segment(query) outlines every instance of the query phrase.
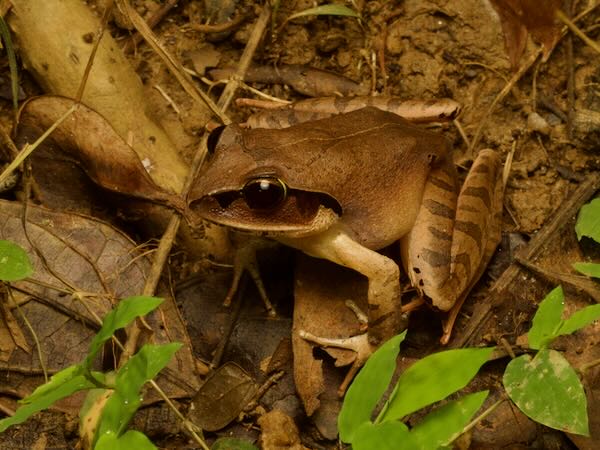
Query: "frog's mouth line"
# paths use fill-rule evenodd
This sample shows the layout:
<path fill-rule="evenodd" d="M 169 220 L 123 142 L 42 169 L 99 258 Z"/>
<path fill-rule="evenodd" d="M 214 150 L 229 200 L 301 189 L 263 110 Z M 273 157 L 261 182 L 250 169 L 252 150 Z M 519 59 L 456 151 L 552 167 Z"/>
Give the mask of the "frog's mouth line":
<path fill-rule="evenodd" d="M 294 233 L 298 235 L 311 234 L 322 231 L 330 227 L 342 215 L 342 209 L 338 202 L 327 194 L 290 189 L 284 201 L 275 208 L 265 209 L 251 209 L 238 191 L 228 191 L 204 196 L 190 204 L 190 208 L 197 214 L 209 221 L 241 230 L 270 234 Z"/>

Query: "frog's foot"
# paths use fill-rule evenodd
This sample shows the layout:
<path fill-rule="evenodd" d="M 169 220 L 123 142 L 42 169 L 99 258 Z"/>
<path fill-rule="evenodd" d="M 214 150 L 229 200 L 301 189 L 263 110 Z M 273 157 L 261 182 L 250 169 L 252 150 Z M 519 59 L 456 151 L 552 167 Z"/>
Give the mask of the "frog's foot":
<path fill-rule="evenodd" d="M 369 341 L 367 332 L 362 333 L 348 338 L 328 338 L 316 336 L 303 330 L 299 330 L 299 336 L 308 341 L 318 345 L 324 348 L 331 347 L 339 348 L 354 351 L 355 357 L 350 368 L 338 389 L 338 394 L 341 398 L 343 396 L 350 383 L 358 371 L 364 364 L 374 350 Z"/>
<path fill-rule="evenodd" d="M 359 334 L 345 338 L 328 338 L 317 336 L 304 330 L 299 330 L 298 334 L 302 338 L 319 346 L 325 349 L 329 347 L 352 351 L 354 354 L 354 358 L 340 359 L 330 352 L 330 354 L 336 361 L 335 366 L 343 366 L 352 363 L 350 368 L 344 379 L 338 389 L 338 395 L 342 397 L 350 383 L 358 371 L 364 364 L 374 350 L 373 345 L 369 342 L 368 329 L 368 317 L 354 301 L 350 300 L 346 300 L 345 304 L 354 314 L 359 324 Z"/>
<path fill-rule="evenodd" d="M 245 270 L 249 273 L 257 288 L 260 296 L 270 317 L 276 316 L 276 312 L 267 295 L 266 290 L 259 271 L 256 255 L 257 250 L 265 247 L 264 243 L 260 243 L 253 239 L 249 239 L 243 243 L 236 249 L 233 266 L 233 278 L 227 294 L 224 300 L 223 305 L 227 307 L 231 306 L 232 300 L 238 289 L 241 278 Z"/>

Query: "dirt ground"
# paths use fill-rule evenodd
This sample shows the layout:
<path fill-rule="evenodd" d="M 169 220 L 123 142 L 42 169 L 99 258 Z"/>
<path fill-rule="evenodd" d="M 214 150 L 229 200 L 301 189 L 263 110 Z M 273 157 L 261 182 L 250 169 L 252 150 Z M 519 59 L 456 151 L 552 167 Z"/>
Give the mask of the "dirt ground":
<path fill-rule="evenodd" d="M 450 140 L 463 179 L 478 149 L 491 148 L 505 157 L 514 151 L 504 202 L 503 240 L 487 272 L 466 302 L 449 346 L 474 345 L 517 347 L 517 338 L 527 332 L 536 305 L 552 287 L 561 281 L 573 309 L 597 300 L 594 282 L 573 280 L 572 261 L 597 258 L 593 244 L 577 242 L 573 229 L 577 209 L 595 195 L 600 157 L 600 55 L 574 35 L 563 36 L 545 62 L 540 59 L 539 45 L 529 38 L 518 68 L 510 67 L 499 17 L 488 1 L 466 0 L 358 1 L 346 4 L 362 17 L 309 16 L 287 21 L 288 16 L 322 2 L 295 0 L 278 3 L 252 58 L 253 64 L 265 67 L 269 79 L 248 81 L 248 86 L 277 99 L 303 100 L 313 87 L 274 79 L 281 68 L 292 65 L 322 69 L 348 78 L 350 95 L 365 94 L 424 100 L 451 98 L 463 106 L 456 121 L 434 126 Z M 230 241 L 213 234 L 208 227 L 209 249 L 191 250 L 182 236 L 172 251 L 161 289 L 173 294 L 171 329 L 158 325 L 167 341 L 178 333 L 190 352 L 179 360 L 181 376 L 164 382 L 177 405 L 205 429 L 208 443 L 218 436 L 238 436 L 255 441 L 261 430 L 272 438 L 276 426 L 292 430 L 281 438 L 286 443 L 279 447 L 263 436 L 263 448 L 302 448 L 288 420 L 294 420 L 303 446 L 310 448 L 340 448 L 335 439 L 335 417 L 340 400 L 328 397 L 343 377 L 342 369 L 328 369 L 320 410 L 309 419 L 294 387 L 291 342 L 294 293 L 294 266 L 306 267 L 289 248 L 271 249 L 259 259 L 268 294 L 277 311 L 277 318 L 268 317 L 252 283 L 246 283 L 230 309 L 220 306 L 231 281 L 231 270 L 213 263 L 231 263 Z M 152 27 L 160 44 L 181 63 L 194 82 L 216 101 L 225 84 L 212 82 L 210 68 L 237 68 L 263 8 L 253 0 L 181 0 Z M 207 108 L 188 94 L 154 49 L 142 41 L 132 44 L 133 26 L 118 12 L 111 16 L 107 27 L 120 48 L 127 46 L 127 61 L 143 81 L 147 109 L 176 145 L 182 173 L 193 162 L 205 125 L 219 121 Z M 106 229 L 87 222 L 85 228 L 128 249 L 127 236 L 113 237 L 117 227 L 139 244 L 160 235 L 168 219 L 143 220 L 154 215 L 131 201 L 109 197 L 79 175 L 48 176 L 54 169 L 51 155 L 37 159 L 33 172 L 39 184 L 33 201 L 61 212 L 74 211 L 110 222 Z M 506 402 L 470 432 L 460 448 L 596 448 L 600 439 L 600 417 L 598 369 L 590 369 L 583 378 L 589 404 L 591 438 L 581 438 L 535 424 Z M 68 413 L 59 420 L 51 411 L 35 418 L 31 427 L 17 427 L 0 436 L 1 448 L 71 448 L 76 439 L 76 415 L 81 399 L 62 403 L 57 410 Z M 39 363 L 30 346 L 18 344 L 0 335 L 1 372 L 5 378 L 0 396 L 2 411 L 10 413 L 18 399 L 42 381 Z M 182 430 L 181 422 L 163 405 L 155 402 L 136 416 L 134 426 L 145 431 L 161 448 L 197 448 Z M 440 315 L 424 309 L 411 316 L 404 355 L 409 362 L 439 349 Z M 21 102 L 35 95 L 55 93 L 70 96 L 40 79 L 40 69 L 19 51 L 27 42 L 10 20 L 21 70 Z M 558 342 L 572 365 L 583 364 L 597 358 L 597 324 L 585 332 Z M 6 53 L 0 55 L 0 123 L 7 137 L 15 126 Z M 500 398 L 501 375 L 508 358 L 506 352 L 488 365 L 476 381 L 476 388 L 496 388 L 488 403 Z M 68 333 L 75 359 L 83 354 L 91 328 L 67 330 L 57 324 L 52 333 Z M 576 23 L 591 40 L 600 41 L 600 16 L 597 8 Z M 215 384 L 216 392 L 194 394 L 206 377 L 211 363 L 221 368 L 208 380 L 228 379 L 242 390 Z M 135 0 L 134 9 L 146 19 L 174 1 Z M 150 262 L 141 261 L 129 285 L 111 292 L 141 291 Z M 47 349 L 53 371 L 70 362 L 54 340 Z M 235 122 L 243 122 L 253 109 L 232 105 L 225 113 Z M 25 196 L 22 183 L 1 197 L 14 204 Z M 287 414 L 282 423 L 259 419 L 274 408 Z M 86 2 L 98 20 L 109 1 Z M 2 217 L 18 222 L 19 212 L 3 203 Z M 362 281 L 345 281 L 346 273 L 331 273 L 346 290 Z M 47 314 L 29 301 L 27 305 L 40 323 Z M 586 1 L 573 1 L 574 16 L 589 7 Z M 234 97 L 256 97 L 255 93 L 242 86 Z M 346 85 L 336 79 L 328 95 L 333 96 Z M 218 390 L 227 389 L 227 398 L 216 407 Z M 13 158 L 6 143 L 0 153 L 6 162 Z M 19 318 L 4 323 L 24 327 Z M 38 225 L 49 220 L 39 211 Z M 72 316 L 85 325 L 85 314 Z M 12 238 L 6 227 L 2 239 Z M 238 366 L 222 368 L 229 360 Z M 100 364 L 111 365 L 110 355 Z M 220 28 L 205 24 L 230 24 Z M 92 137 L 100 131 L 90 127 Z"/>

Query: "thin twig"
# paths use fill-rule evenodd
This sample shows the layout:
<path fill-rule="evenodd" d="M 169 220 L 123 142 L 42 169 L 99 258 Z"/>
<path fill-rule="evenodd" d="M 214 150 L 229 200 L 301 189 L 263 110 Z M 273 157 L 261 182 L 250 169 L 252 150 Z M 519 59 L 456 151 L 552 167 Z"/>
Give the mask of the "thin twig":
<path fill-rule="evenodd" d="M 186 92 L 191 98 L 199 103 L 203 103 L 207 105 L 215 115 L 219 117 L 224 124 L 228 124 L 232 122 L 213 101 L 208 95 L 198 88 L 191 78 L 185 71 L 182 66 L 164 47 L 159 41 L 143 18 L 132 8 L 128 0 L 117 0 L 119 5 L 129 18 L 138 31 L 141 33 L 146 41 L 155 52 L 162 60 L 171 73 L 175 77 Z"/>
<path fill-rule="evenodd" d="M 239 82 L 244 80 L 245 75 L 251 62 L 257 47 L 269 22 L 271 14 L 271 9 L 268 2 L 264 4 L 263 9 L 255 24 L 251 35 L 247 43 L 238 65 L 236 72 L 230 81 L 226 86 L 217 104 L 225 111 L 231 102 L 235 93 L 239 86 Z"/>
<path fill-rule="evenodd" d="M 114 0 L 110 0 L 104 11 L 100 28 L 97 30 L 93 46 L 87 61 L 75 98 L 75 102 L 81 102 L 87 81 L 92 68 L 99 45 L 108 23 L 114 3 Z"/>
<path fill-rule="evenodd" d="M 240 25 L 247 17 L 245 13 L 241 13 L 229 21 L 223 23 L 217 24 L 189 24 L 188 27 L 195 31 L 206 33 L 218 33 L 230 30 Z"/>
<path fill-rule="evenodd" d="M 464 130 L 464 129 L 461 123 L 458 118 L 453 121 L 454 126 L 458 129 L 459 134 L 464 141 L 468 149 L 470 146 L 470 141 Z"/>
<path fill-rule="evenodd" d="M 13 296 L 12 290 L 8 284 L 7 287 L 7 295 L 11 302 L 14 307 L 17 311 L 25 325 L 28 329 L 34 342 L 38 356 L 39 361 L 44 377 L 45 382 L 48 383 L 48 372 L 47 368 L 46 363 L 43 357 L 42 347 L 37 334 L 31 323 L 18 304 L 15 300 Z"/>
<path fill-rule="evenodd" d="M 198 435 L 194 427 L 181 413 L 177 407 L 160 387 L 152 378 L 149 381 L 150 384 L 182 422 L 187 431 L 188 431 L 199 445 L 205 450 L 210 450 L 202 437 Z"/>
<path fill-rule="evenodd" d="M 168 13 L 173 7 L 175 7 L 179 0 L 167 0 L 152 16 L 147 19 L 147 23 L 150 28 L 154 28 Z M 136 32 L 125 45 L 123 48 L 123 52 L 127 54 L 133 51 L 138 44 L 143 40 L 143 36 L 138 32 Z"/>
<path fill-rule="evenodd" d="M 479 121 L 479 125 L 476 131 L 468 151 L 468 157 L 472 158 L 474 154 L 474 150 L 479 143 L 483 129 L 496 106 L 501 101 L 502 101 L 512 88 L 529 69 L 535 62 L 542 53 L 542 49 L 538 48 L 510 79 L 494 99 Z"/>
<path fill-rule="evenodd" d="M 586 36 L 575 24 L 575 23 L 568 18 L 561 10 L 557 10 L 555 14 L 557 18 L 563 22 L 569 29 L 571 31 L 586 43 L 590 47 L 597 52 L 600 53 L 600 45 Z"/>
<path fill-rule="evenodd" d="M 79 105 L 78 103 L 74 103 L 68 110 L 31 145 L 26 144 L 19 153 L 0 175 L 0 184 L 2 184 L 10 174 L 18 168 L 21 164 L 39 145 L 71 115 L 75 112 Z"/>
<path fill-rule="evenodd" d="M 574 114 L 575 92 L 574 64 L 573 55 L 573 37 L 570 33 L 566 38 L 567 62 L 567 120 L 566 122 L 567 136 L 570 141 L 573 137 L 573 120 Z M 573 1 L 569 0 L 565 0 L 564 5 L 568 15 L 572 16 Z"/>

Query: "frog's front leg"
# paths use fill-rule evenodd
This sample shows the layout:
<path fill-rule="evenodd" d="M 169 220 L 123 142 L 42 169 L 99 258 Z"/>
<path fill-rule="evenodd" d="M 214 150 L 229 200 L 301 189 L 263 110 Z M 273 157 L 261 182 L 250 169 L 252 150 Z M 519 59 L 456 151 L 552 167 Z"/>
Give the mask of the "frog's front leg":
<path fill-rule="evenodd" d="M 376 347 L 399 332 L 401 303 L 400 299 L 399 268 L 396 263 L 389 258 L 365 247 L 353 240 L 349 235 L 333 226 L 331 229 L 317 235 L 298 238 L 276 238 L 282 243 L 299 249 L 311 256 L 329 260 L 335 263 L 355 270 L 368 278 L 368 331 L 369 343 Z"/>
<path fill-rule="evenodd" d="M 434 307 L 442 311 L 450 311 L 444 327 L 443 343 L 448 341 L 454 320 L 466 296 L 481 275 L 500 240 L 501 230 L 500 226 L 503 194 L 502 165 L 499 155 L 491 150 L 482 150 L 474 162 L 459 194 L 456 187 L 454 168 L 449 164 L 432 170 L 425 188 L 422 203 L 413 229 L 402 241 L 403 261 L 412 283 L 426 300 Z"/>

